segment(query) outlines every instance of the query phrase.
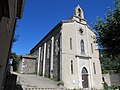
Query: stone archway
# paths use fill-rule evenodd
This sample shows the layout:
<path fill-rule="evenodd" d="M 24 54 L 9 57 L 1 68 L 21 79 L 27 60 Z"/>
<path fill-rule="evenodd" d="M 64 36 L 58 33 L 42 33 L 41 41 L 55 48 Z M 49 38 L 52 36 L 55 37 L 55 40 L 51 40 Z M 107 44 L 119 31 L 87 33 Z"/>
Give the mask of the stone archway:
<path fill-rule="evenodd" d="M 83 88 L 88 88 L 89 86 L 88 76 L 88 72 L 86 68 L 84 66 L 81 73 L 82 73 L 82 84 Z"/>

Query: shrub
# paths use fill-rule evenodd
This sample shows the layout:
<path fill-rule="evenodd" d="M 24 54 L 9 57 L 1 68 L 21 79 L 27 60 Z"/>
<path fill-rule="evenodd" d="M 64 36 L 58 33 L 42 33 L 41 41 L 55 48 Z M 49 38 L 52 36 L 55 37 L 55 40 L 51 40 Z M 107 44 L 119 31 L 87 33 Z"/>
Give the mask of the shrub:
<path fill-rule="evenodd" d="M 62 81 L 58 81 L 58 85 L 57 83 L 58 86 L 63 85 L 64 87 L 64 82 Z"/>

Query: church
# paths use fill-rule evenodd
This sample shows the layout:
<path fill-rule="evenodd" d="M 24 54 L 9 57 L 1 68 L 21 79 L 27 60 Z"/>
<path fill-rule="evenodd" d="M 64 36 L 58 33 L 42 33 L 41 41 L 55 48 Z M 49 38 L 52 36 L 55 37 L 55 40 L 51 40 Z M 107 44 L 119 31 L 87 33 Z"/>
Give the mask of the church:
<path fill-rule="evenodd" d="M 50 79 L 61 81 L 64 83 L 64 87 L 67 89 L 80 89 L 85 88 L 89 89 L 93 88 L 98 89 L 102 89 L 102 79 L 101 68 L 99 58 L 98 44 L 96 42 L 96 36 L 95 32 L 91 29 L 84 18 L 84 13 L 80 6 L 79 5 L 75 8 L 73 16 L 67 20 L 63 20 L 58 23 L 40 42 L 31 49 L 30 54 L 33 55 L 37 56 L 36 60 L 37 60 L 36 66 L 37 68 L 37 74 L 42 76 L 45 77 L 52 78 Z"/>

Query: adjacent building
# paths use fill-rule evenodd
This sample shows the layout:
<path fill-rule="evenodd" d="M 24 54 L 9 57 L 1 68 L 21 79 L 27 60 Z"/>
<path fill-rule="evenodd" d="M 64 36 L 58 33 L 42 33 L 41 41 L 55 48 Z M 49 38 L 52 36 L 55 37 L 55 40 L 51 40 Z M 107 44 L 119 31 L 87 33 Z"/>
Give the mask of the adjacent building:
<path fill-rule="evenodd" d="M 1 87 L 2 89 L 2 84 L 5 84 L 2 82 L 4 82 L 6 74 L 6 69 L 7 65 L 10 52 L 13 38 L 15 30 L 16 23 L 17 17 L 18 19 L 21 18 L 22 12 L 23 10 L 24 0 L 0 0 L 0 90 L 2 90 Z"/>
<path fill-rule="evenodd" d="M 35 56 L 27 55 L 21 55 L 21 60 L 19 62 L 19 73 L 30 74 L 35 74 L 37 69 L 36 66 L 37 65 L 36 62 L 36 57 Z"/>
<path fill-rule="evenodd" d="M 87 22 L 84 18 L 84 13 L 80 6 L 79 5 L 75 8 L 73 16 L 67 20 L 63 20 L 58 23 L 39 43 L 30 51 L 31 55 L 36 55 L 37 57 L 37 74 L 42 76 L 45 77 L 51 78 L 55 80 L 62 81 L 64 82 L 64 87 L 68 89 L 73 89 L 88 88 L 92 88 L 101 89 L 102 87 L 102 79 L 101 68 L 99 58 L 98 46 L 96 42 L 96 35 L 94 31 L 88 26 Z"/>

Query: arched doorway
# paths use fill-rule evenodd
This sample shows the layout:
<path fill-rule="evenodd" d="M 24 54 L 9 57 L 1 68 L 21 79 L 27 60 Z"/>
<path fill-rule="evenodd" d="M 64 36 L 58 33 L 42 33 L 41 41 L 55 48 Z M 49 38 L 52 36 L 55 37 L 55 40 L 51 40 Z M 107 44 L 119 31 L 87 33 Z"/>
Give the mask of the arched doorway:
<path fill-rule="evenodd" d="M 83 66 L 82 73 L 82 84 L 83 88 L 88 88 L 89 86 L 88 81 L 89 83 L 88 78 L 88 72 L 86 68 L 84 67 Z"/>

